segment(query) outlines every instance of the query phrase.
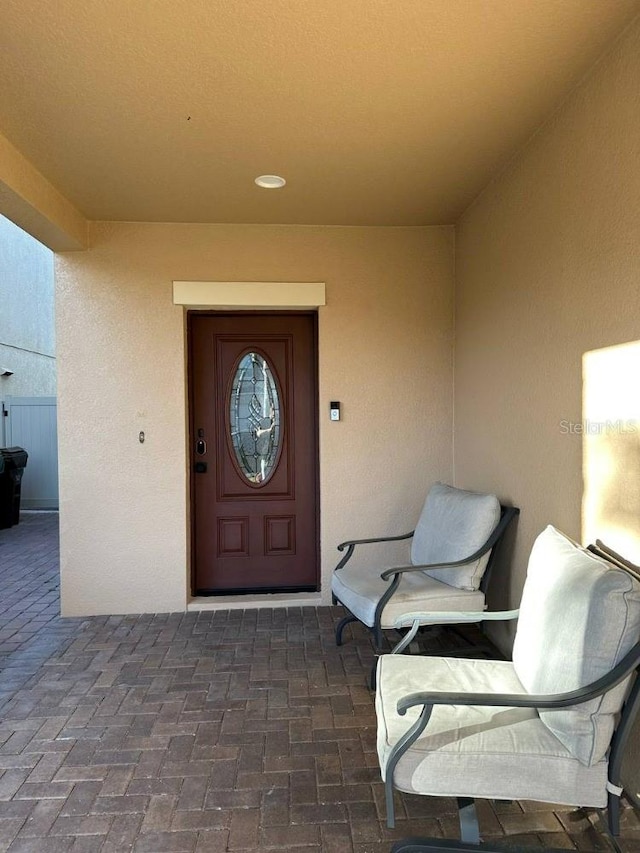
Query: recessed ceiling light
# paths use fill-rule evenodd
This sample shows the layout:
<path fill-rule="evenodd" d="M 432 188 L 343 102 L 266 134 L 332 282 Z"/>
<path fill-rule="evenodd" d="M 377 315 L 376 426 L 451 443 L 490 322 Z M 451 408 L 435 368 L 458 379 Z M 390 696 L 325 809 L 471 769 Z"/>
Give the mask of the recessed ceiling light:
<path fill-rule="evenodd" d="M 262 188 L 274 189 L 283 187 L 286 183 L 285 179 L 277 175 L 261 175 L 255 179 L 255 183 Z"/>

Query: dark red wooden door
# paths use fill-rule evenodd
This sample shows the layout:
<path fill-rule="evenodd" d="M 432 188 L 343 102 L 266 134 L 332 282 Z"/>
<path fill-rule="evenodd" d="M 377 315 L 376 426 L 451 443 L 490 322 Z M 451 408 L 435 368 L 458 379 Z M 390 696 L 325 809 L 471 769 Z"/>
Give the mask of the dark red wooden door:
<path fill-rule="evenodd" d="M 191 432 L 194 593 L 203 594 L 261 591 L 317 590 L 318 586 L 317 422 L 316 316 L 311 314 L 232 314 L 190 315 Z"/>

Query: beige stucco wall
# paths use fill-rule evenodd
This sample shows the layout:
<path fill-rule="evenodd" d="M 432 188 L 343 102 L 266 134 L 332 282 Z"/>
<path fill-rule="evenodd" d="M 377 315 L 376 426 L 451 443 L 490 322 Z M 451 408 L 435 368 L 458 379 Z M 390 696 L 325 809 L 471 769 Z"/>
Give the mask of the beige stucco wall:
<path fill-rule="evenodd" d="M 494 602 L 517 604 L 533 539 L 547 523 L 553 523 L 578 540 L 583 536 L 583 436 L 566 425 L 583 423 L 583 357 L 586 353 L 640 339 L 640 25 L 634 26 L 460 220 L 456 235 L 456 273 L 455 481 L 460 486 L 492 489 L 522 507 L 512 579 L 502 569 L 495 578 Z M 616 526 L 606 522 L 620 502 L 625 505 L 624 522 L 632 527 L 625 546 L 640 535 L 640 437 L 638 429 L 625 438 L 623 472 L 607 469 L 607 489 L 599 487 L 603 469 L 585 452 L 584 481 L 599 504 L 600 533 L 607 539 Z M 622 451 L 615 429 L 604 430 L 614 463 Z M 638 381 L 627 371 L 625 394 L 638 401 Z"/>
<path fill-rule="evenodd" d="M 328 577 L 336 556 L 335 546 L 342 538 L 411 530 L 429 484 L 452 476 L 452 380 L 453 228 L 342 228 L 98 223 L 90 227 L 90 250 L 56 257 L 62 571 L 62 608 L 65 615 L 182 610 L 188 601 L 188 511 L 185 326 L 183 309 L 172 304 L 172 280 L 273 281 L 326 281 L 327 305 L 319 310 L 319 336 L 322 601 L 329 603 Z M 341 400 L 344 418 L 338 424 L 328 422 L 328 402 Z M 147 433 L 144 445 L 137 440 L 140 429 Z"/>

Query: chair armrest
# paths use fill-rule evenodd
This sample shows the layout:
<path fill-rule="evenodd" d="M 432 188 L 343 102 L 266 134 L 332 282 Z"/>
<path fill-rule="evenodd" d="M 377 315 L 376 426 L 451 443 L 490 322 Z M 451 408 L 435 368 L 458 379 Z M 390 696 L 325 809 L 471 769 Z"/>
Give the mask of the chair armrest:
<path fill-rule="evenodd" d="M 500 611 L 423 611 L 409 612 L 398 617 L 394 623 L 394 628 L 398 629 L 408 627 L 412 627 L 417 623 L 417 627 L 424 625 L 458 623 L 474 623 L 482 621 L 497 621 L 517 619 L 519 615 L 519 609 Z"/>
<path fill-rule="evenodd" d="M 408 533 L 399 535 L 373 538 L 351 540 L 347 540 L 337 545 L 337 550 L 342 551 L 349 546 L 354 546 L 362 544 L 369 544 L 406 539 L 413 536 L 414 530 Z"/>
<path fill-rule="evenodd" d="M 515 707 L 545 709 L 560 709 L 584 703 L 605 693 L 621 682 L 637 668 L 640 663 L 640 642 L 635 644 L 632 648 L 613 669 L 595 681 L 580 688 L 557 694 L 526 694 L 474 693 L 450 691 L 446 692 L 425 692 L 408 694 L 400 699 L 397 704 L 397 712 L 403 716 L 409 708 L 419 705 L 430 707 L 443 704 L 454 705 L 473 705 Z"/>
<path fill-rule="evenodd" d="M 383 580 L 387 580 L 395 575 L 412 572 L 453 568 L 469 564 L 479 558 L 486 551 L 479 551 L 474 554 L 461 560 L 444 563 L 427 564 L 400 566 L 390 567 L 383 571 L 380 576 Z"/>
<path fill-rule="evenodd" d="M 394 623 L 394 629 L 400 629 L 406 627 L 411 628 L 408 632 L 396 646 L 392 649 L 391 654 L 399 654 L 409 645 L 416 635 L 419 628 L 424 625 L 453 624 L 470 624 L 482 621 L 497 621 L 515 619 L 519 614 L 519 609 L 507 611 L 459 611 L 447 612 L 443 611 L 421 612 L 412 612 L 404 614 L 397 618 Z"/>
<path fill-rule="evenodd" d="M 342 552 L 346 548 L 347 552 L 335 568 L 334 571 L 341 570 L 351 557 L 356 546 L 364 544 L 375 544 L 384 542 L 405 540 L 413 536 L 414 530 L 408 533 L 394 536 L 348 540 L 337 545 L 337 549 Z"/>

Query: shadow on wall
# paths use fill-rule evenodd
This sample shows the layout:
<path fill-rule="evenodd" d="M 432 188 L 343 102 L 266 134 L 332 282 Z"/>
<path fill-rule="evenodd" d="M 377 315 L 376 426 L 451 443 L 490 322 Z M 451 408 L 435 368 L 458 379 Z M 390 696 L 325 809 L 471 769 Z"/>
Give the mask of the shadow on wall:
<path fill-rule="evenodd" d="M 582 542 L 592 542 L 598 538 L 633 562 L 640 563 L 640 343 L 639 341 L 588 352 L 583 357 L 583 421 L 579 424 L 564 423 L 565 430 L 581 431 L 583 438 L 583 470 L 584 490 L 582 518 Z"/>

